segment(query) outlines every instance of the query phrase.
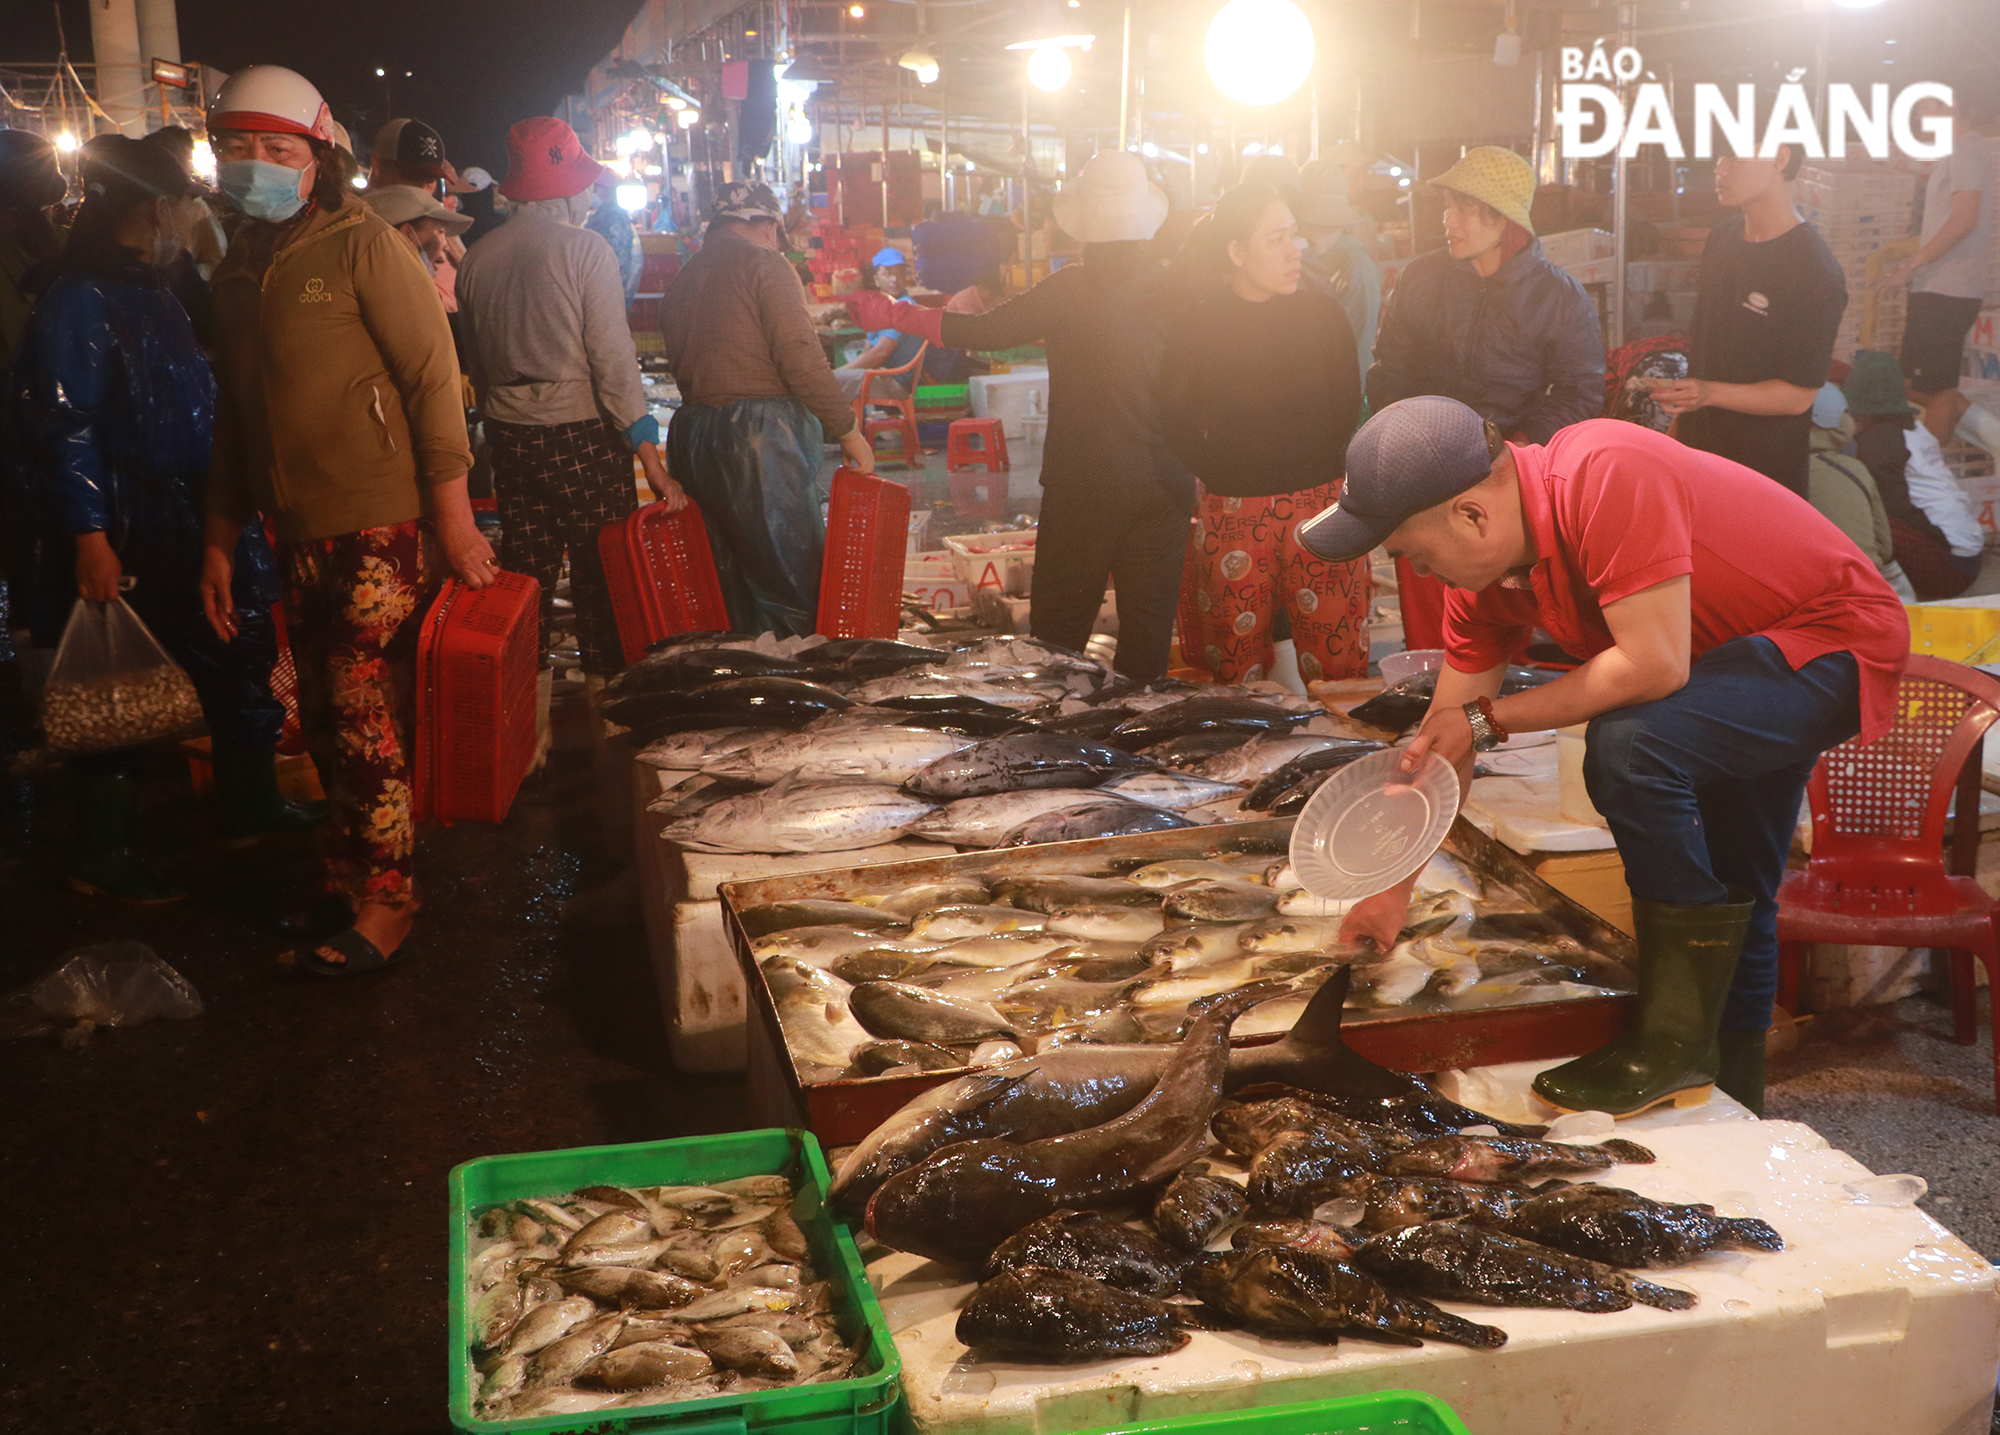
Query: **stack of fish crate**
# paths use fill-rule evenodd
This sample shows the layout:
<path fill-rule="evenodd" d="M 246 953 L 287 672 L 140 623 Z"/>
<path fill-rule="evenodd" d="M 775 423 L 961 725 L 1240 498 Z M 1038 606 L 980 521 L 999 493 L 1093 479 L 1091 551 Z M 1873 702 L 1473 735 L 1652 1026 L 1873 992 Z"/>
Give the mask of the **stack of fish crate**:
<path fill-rule="evenodd" d="M 1843 270 L 1850 297 L 1835 344 L 1835 357 L 1848 361 L 1859 347 L 1895 352 L 1900 346 L 1906 303 L 1905 290 L 1876 291 L 1872 281 L 1892 258 L 1877 253 L 1912 234 L 1918 176 L 1879 162 L 1847 160 L 1805 166 L 1800 173 L 1798 192 L 1803 216 L 1817 228 Z"/>

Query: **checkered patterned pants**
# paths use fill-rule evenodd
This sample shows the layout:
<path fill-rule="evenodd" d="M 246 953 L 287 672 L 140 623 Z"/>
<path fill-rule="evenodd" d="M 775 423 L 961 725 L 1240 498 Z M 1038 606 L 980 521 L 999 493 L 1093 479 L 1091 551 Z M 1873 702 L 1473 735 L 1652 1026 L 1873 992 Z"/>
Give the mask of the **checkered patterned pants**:
<path fill-rule="evenodd" d="M 625 665 L 597 542 L 602 526 L 630 515 L 635 505 L 633 459 L 622 437 L 603 419 L 555 425 L 506 424 L 488 419 L 484 426 L 491 458 L 502 533 L 501 567 L 536 578 L 541 585 L 542 633 L 551 632 L 554 592 L 566 551 L 569 559 L 570 588 L 584 672 L 596 675 L 616 674 Z"/>

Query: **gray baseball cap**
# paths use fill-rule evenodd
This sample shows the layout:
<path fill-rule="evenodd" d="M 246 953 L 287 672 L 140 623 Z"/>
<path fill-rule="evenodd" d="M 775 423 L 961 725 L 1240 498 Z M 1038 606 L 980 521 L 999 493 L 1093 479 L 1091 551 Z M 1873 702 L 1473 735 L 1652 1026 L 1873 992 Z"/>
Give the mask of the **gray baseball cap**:
<path fill-rule="evenodd" d="M 1418 396 L 1393 403 L 1371 417 L 1351 439 L 1346 455 L 1347 475 L 1339 502 L 1298 526 L 1297 539 L 1309 552 L 1327 561 L 1348 561 L 1364 555 L 1383 542 L 1400 523 L 1477 485 L 1491 470 L 1482 416 L 1468 405 L 1443 396 Z"/>

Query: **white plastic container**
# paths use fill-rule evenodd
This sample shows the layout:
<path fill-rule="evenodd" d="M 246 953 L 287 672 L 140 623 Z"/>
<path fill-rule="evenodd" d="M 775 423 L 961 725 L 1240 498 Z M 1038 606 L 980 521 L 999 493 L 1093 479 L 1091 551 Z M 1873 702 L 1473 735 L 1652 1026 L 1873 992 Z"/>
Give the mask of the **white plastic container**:
<path fill-rule="evenodd" d="M 1440 670 L 1444 666 L 1445 650 L 1439 649 L 1404 650 L 1381 657 L 1379 666 L 1386 684 L 1392 686 L 1405 681 L 1424 672 Z"/>
<path fill-rule="evenodd" d="M 1037 529 L 1017 529 L 993 533 L 949 535 L 942 540 L 952 554 L 957 576 L 975 590 L 993 589 L 1012 597 L 1025 597 L 1031 592 Z"/>
<path fill-rule="evenodd" d="M 1049 375 L 1046 368 L 1028 369 L 1017 367 L 1007 374 L 975 375 L 968 378 L 969 404 L 973 417 L 1001 419 L 1004 436 L 1011 441 L 1024 438 L 1024 420 L 1031 413 L 1045 414 L 1047 410 Z"/>
<path fill-rule="evenodd" d="M 1608 828 L 1608 824 L 1595 807 L 1587 791 L 1583 769 L 1586 747 L 1587 725 L 1580 724 L 1557 730 L 1557 748 L 1560 814 L 1566 821 Z"/>

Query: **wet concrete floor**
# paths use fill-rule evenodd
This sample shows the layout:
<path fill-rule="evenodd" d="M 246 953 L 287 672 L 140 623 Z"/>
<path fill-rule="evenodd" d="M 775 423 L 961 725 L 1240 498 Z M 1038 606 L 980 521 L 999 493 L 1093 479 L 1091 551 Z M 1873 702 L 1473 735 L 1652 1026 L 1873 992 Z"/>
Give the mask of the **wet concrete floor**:
<path fill-rule="evenodd" d="M 427 827 L 418 859 L 428 890 L 420 955 L 405 966 L 350 981 L 321 981 L 280 966 L 272 915 L 309 889 L 304 847 L 226 851 L 207 840 L 205 808 L 170 781 L 154 789 L 149 838 L 196 891 L 182 905 L 140 913 L 70 893 L 61 881 L 68 822 L 60 769 L 0 779 L 0 991 L 30 982 L 76 946 L 111 938 L 141 939 L 194 982 L 208 1009 L 193 1020 L 98 1032 L 80 1051 L 62 1051 L 52 1036 L 0 1043 L 0 1189 L 10 1193 L 6 1358 L 0 1364 L 0 1428 L 75 1435 L 234 1431 L 388 1435 L 446 1430 L 446 1173 L 473 1156 L 726 1131 L 743 1125 L 741 1080 L 678 1076 L 669 1067 L 650 968 L 637 927 L 584 931 L 558 923 L 561 904 L 605 876 L 586 757 L 559 754 L 553 774 L 530 781 L 505 826 Z"/>

